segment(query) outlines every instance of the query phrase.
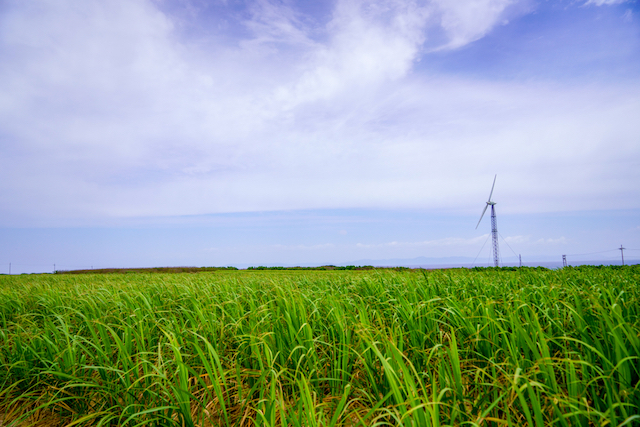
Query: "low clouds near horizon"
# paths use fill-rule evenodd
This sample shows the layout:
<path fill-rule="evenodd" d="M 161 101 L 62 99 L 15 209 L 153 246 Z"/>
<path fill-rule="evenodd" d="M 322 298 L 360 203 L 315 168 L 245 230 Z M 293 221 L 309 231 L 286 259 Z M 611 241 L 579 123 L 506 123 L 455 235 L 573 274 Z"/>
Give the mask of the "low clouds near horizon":
<path fill-rule="evenodd" d="M 594 1 L 553 5 L 532 1 L 482 0 L 456 2 L 438 1 L 338 1 L 326 3 L 260 0 L 243 2 L 14 0 L 0 5 L 0 226 L 96 223 L 106 218 L 154 217 L 252 211 L 367 208 L 477 211 L 497 172 L 501 197 L 510 199 L 509 212 L 567 211 L 640 208 L 640 66 L 640 28 L 636 2 Z"/>

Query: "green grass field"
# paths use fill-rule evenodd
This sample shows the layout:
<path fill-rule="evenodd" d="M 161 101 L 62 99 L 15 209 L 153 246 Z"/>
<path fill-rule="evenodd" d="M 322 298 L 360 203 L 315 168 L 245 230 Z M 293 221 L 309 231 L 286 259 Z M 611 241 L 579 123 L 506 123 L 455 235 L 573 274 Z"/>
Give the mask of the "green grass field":
<path fill-rule="evenodd" d="M 193 274 L 24 275 L 0 277 L 0 425 L 237 426 L 241 425 L 306 426 L 402 425 L 407 426 L 604 426 L 640 425 L 640 267 L 570 268 L 553 271 L 531 269 L 412 271 L 217 271 Z"/>

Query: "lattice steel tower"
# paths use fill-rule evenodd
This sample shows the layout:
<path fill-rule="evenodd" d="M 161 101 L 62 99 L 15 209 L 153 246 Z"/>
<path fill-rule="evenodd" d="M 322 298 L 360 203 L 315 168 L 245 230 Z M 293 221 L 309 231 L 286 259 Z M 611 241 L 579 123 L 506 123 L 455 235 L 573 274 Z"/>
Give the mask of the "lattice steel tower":
<path fill-rule="evenodd" d="M 477 229 L 488 207 L 491 206 L 491 232 L 492 236 L 493 258 L 495 267 L 499 267 L 499 246 L 498 241 L 497 220 L 495 212 L 495 207 L 496 203 L 491 200 L 492 195 L 495 185 L 497 175 L 495 175 L 492 187 L 489 198 L 486 204 L 476 228 Z"/>

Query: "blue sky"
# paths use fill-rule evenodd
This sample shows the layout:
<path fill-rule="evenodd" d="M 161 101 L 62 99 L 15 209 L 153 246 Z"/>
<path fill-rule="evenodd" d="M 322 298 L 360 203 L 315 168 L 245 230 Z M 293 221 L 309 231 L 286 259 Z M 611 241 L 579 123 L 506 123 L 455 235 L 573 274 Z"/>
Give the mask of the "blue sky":
<path fill-rule="evenodd" d="M 518 255 L 531 259 L 605 251 L 601 257 L 619 257 L 618 245 L 640 250 L 640 6 L 639 1 L 509 1 L 505 0 L 429 1 L 206 1 L 202 0 L 52 1 L 11 0 L 0 3 L 0 273 L 12 262 L 12 272 L 48 271 L 54 263 L 61 269 L 120 266 L 304 264 L 424 257 L 489 257 L 488 246 L 481 250 L 490 229 L 489 218 L 474 229 L 496 175 L 495 198 L 503 257 Z"/>

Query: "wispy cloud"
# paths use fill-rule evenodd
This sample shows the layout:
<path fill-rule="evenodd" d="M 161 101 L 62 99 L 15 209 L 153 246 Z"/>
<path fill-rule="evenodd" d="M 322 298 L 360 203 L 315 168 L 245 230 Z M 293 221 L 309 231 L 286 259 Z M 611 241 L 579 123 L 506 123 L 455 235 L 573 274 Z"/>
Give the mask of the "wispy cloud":
<path fill-rule="evenodd" d="M 530 236 L 523 236 L 517 235 L 519 236 L 508 236 L 503 239 L 508 243 L 518 243 L 516 244 L 528 243 L 530 240 Z"/>
<path fill-rule="evenodd" d="M 629 0 L 589 0 L 584 4 L 587 5 L 597 5 L 595 6 L 612 5 L 619 4 L 627 2 Z"/>
<path fill-rule="evenodd" d="M 252 39 L 243 42 L 243 47 L 252 47 L 252 45 L 260 45 L 263 49 L 265 44 L 275 44 L 282 43 L 293 45 L 314 46 L 315 44 L 309 34 L 309 30 L 303 21 L 303 16 L 295 9 L 285 3 L 266 0 L 257 0 L 249 5 L 250 19 L 245 20 L 244 23 L 252 32 L 254 36 Z"/>
<path fill-rule="evenodd" d="M 508 236 L 503 239 L 509 244 L 530 245 L 548 245 L 565 244 L 569 242 L 564 236 L 555 238 L 548 237 L 546 238 L 542 238 L 532 239 L 530 235 L 524 236 L 519 235 L 517 236 Z"/>
<path fill-rule="evenodd" d="M 272 248 L 279 250 L 296 251 L 300 250 L 305 251 L 311 251 L 323 249 L 330 249 L 335 247 L 337 245 L 330 243 L 323 243 L 325 244 L 305 245 L 283 245 L 281 244 L 271 245 Z"/>
<path fill-rule="evenodd" d="M 448 41 L 435 50 L 459 48 L 484 36 L 498 24 L 506 24 L 509 18 L 528 11 L 527 2 L 516 2 L 509 0 L 474 0 L 454 2 L 443 0 L 436 0 L 434 5 L 439 14 L 439 22 L 448 37 Z"/>
<path fill-rule="evenodd" d="M 400 247 L 440 247 L 463 246 L 472 246 L 483 242 L 487 239 L 488 235 L 484 235 L 467 239 L 463 238 L 453 237 L 432 240 L 412 242 L 400 242 L 394 241 L 390 242 L 369 244 L 357 243 L 356 248 L 377 248 Z"/>
<path fill-rule="evenodd" d="M 563 244 L 567 243 L 567 239 L 564 237 L 560 237 L 558 238 L 541 238 L 535 241 L 536 244 L 550 244 L 554 245 L 559 244 Z"/>

